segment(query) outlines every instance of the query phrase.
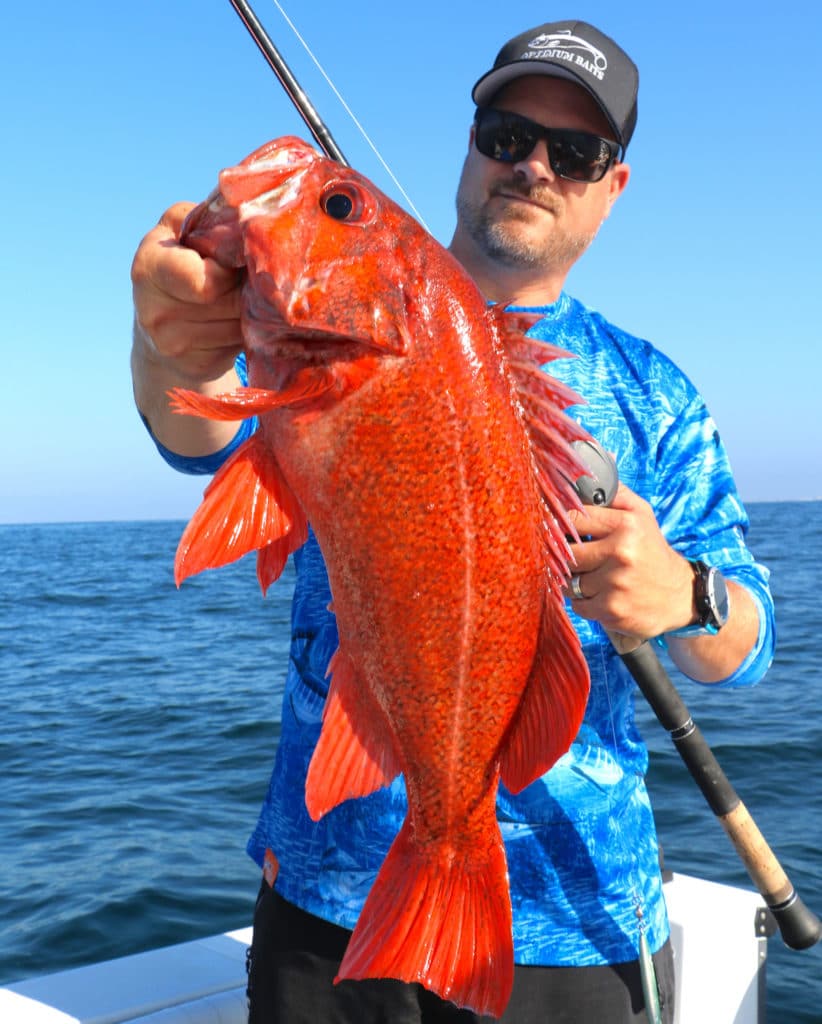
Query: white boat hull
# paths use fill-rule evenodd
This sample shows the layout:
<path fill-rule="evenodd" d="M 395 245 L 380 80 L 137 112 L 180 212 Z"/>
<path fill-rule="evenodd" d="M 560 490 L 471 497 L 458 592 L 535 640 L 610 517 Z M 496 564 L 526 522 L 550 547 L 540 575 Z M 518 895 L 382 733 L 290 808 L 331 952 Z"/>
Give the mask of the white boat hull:
<path fill-rule="evenodd" d="M 0 989 L 0 1020 L 5 1024 L 245 1024 L 247 1017 L 245 959 L 251 928 L 241 930 L 27 980 Z M 677 1024 L 758 1024 L 765 1019 L 765 974 L 767 927 L 762 898 L 752 891 L 674 873 L 665 887 L 677 967 Z"/>

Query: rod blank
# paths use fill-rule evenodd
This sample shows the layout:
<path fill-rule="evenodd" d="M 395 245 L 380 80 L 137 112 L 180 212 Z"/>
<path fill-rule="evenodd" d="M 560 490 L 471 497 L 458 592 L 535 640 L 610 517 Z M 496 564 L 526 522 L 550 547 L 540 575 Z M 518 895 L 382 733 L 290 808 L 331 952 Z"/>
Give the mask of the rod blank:
<path fill-rule="evenodd" d="M 348 162 L 322 119 L 306 94 L 302 89 L 288 66 L 246 0 L 229 0 L 268 63 L 274 72 L 320 148 L 329 158 L 348 167 Z"/>

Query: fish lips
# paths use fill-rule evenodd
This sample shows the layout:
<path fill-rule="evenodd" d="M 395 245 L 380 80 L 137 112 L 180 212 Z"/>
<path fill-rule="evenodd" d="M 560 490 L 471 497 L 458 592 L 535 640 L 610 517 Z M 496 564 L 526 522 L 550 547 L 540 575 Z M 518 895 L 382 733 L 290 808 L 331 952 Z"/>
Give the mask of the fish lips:
<path fill-rule="evenodd" d="M 304 174 L 318 159 L 317 153 L 299 139 L 287 139 L 266 145 L 238 165 L 221 170 L 218 185 L 207 198 L 187 215 L 181 231 L 181 243 L 227 267 L 238 268 L 246 264 L 243 240 L 243 224 L 258 215 L 285 208 L 298 197 Z"/>
<path fill-rule="evenodd" d="M 229 205 L 218 187 L 201 203 L 188 214 L 183 223 L 180 238 L 180 243 L 194 250 L 204 257 L 212 258 L 225 267 L 236 268 L 245 266 L 245 259 L 241 224 L 236 209 Z"/>

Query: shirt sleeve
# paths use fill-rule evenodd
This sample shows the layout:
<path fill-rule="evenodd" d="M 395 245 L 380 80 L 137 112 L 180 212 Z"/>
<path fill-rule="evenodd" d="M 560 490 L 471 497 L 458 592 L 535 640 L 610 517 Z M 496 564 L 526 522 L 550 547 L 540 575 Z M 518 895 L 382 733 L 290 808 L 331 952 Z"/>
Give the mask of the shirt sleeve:
<path fill-rule="evenodd" d="M 728 687 L 752 685 L 760 680 L 772 662 L 775 645 L 774 606 L 768 583 L 769 573 L 766 567 L 756 562 L 746 543 L 749 520 L 736 488 L 727 454 L 718 430 L 701 397 L 693 391 L 689 401 L 672 420 L 657 449 L 656 490 L 652 503 L 663 533 L 674 548 L 691 560 L 700 559 L 718 568 L 726 577 L 745 587 L 758 610 L 759 626 L 757 641 L 748 656 L 732 675 L 713 685 Z"/>
<path fill-rule="evenodd" d="M 165 447 L 153 434 L 145 417 L 141 413 L 141 418 L 158 451 L 162 457 L 171 467 L 179 472 L 194 475 L 213 475 L 222 465 L 254 432 L 258 426 L 258 418 L 254 417 L 243 421 L 233 439 L 219 451 L 202 456 L 184 456 Z M 240 353 L 235 362 L 235 369 L 242 385 L 247 387 L 248 377 L 245 353 Z"/>

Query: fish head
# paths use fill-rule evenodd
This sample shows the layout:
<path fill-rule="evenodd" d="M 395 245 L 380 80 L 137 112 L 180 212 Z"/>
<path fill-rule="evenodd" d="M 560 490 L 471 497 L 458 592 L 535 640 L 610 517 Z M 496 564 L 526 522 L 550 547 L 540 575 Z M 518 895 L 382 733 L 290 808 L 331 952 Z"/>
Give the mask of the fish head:
<path fill-rule="evenodd" d="M 294 176 L 302 166 L 316 155 L 301 139 L 278 139 L 261 147 L 238 164 L 220 171 L 218 184 L 208 197 L 191 210 L 181 226 L 181 242 L 206 257 L 212 258 L 224 266 L 232 268 L 244 267 L 247 263 L 243 242 L 244 225 L 249 213 L 242 208 L 244 203 L 276 191 L 281 184 Z"/>
<path fill-rule="evenodd" d="M 428 278 L 420 266 L 429 248 L 441 249 L 426 231 L 409 215 L 358 172 L 321 156 L 301 139 L 286 137 L 267 143 L 236 166 L 221 171 L 218 188 L 187 217 L 181 241 L 226 266 L 248 268 L 245 309 L 247 325 L 246 340 L 252 349 L 310 347 L 312 358 L 347 341 L 383 354 L 405 355 L 412 341 L 415 300 Z"/>

